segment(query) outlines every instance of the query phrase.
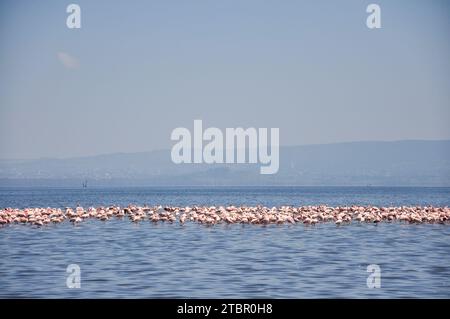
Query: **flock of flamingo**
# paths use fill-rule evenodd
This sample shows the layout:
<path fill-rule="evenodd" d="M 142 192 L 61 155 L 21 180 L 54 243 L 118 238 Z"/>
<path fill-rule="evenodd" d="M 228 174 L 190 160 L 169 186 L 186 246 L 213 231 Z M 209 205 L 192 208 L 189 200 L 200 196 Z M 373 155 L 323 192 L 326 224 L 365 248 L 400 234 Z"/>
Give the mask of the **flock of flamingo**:
<path fill-rule="evenodd" d="M 75 224 L 91 218 L 98 219 L 104 221 L 114 218 L 127 218 L 133 222 L 140 222 L 145 220 L 156 223 L 163 222 L 183 224 L 187 222 L 193 222 L 210 225 L 223 223 L 234 224 L 283 224 L 287 223 L 294 224 L 301 223 L 311 225 L 324 222 L 333 222 L 337 225 L 355 222 L 375 223 L 396 221 L 410 223 L 437 223 L 446 224 L 450 223 L 450 207 L 427 207 L 413 206 L 391 207 L 359 206 L 331 207 L 323 205 L 294 207 L 290 206 L 272 207 L 256 206 L 252 207 L 244 206 L 237 207 L 233 206 L 208 207 L 204 206 L 182 207 L 169 206 L 163 207 L 135 206 L 131 205 L 123 208 L 116 206 L 102 207 L 85 209 L 81 207 L 61 209 L 57 208 L 28 208 L 22 209 L 6 208 L 0 210 L 0 225 L 19 223 L 41 226 L 52 223 L 60 223 L 68 220 Z"/>

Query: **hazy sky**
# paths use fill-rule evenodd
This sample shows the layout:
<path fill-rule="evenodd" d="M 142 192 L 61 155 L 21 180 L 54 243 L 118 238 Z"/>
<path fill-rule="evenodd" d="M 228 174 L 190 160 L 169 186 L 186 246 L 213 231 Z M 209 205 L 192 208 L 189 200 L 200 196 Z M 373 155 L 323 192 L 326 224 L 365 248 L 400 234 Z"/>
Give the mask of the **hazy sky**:
<path fill-rule="evenodd" d="M 250 1 L 246 0 L 138 1 L 0 1 L 0 158 L 27 158 L 80 156 L 114 152 L 144 151 L 171 147 L 170 132 L 177 127 L 192 128 L 194 119 L 202 119 L 205 126 L 226 127 L 280 127 L 280 145 L 289 145 L 367 140 L 429 139 L 450 139 L 450 4 L 446 1 Z M 369 3 L 378 3 L 381 7 L 382 29 L 371 30 L 366 27 L 366 8 Z M 66 28 L 66 5 L 77 2 L 81 8 L 82 29 Z"/>

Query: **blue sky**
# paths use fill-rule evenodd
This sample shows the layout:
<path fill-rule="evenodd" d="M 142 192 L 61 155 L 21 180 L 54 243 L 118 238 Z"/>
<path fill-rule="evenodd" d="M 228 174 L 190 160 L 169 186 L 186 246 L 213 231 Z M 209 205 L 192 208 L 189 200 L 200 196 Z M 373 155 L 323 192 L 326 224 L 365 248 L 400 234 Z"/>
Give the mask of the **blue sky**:
<path fill-rule="evenodd" d="M 25 158 L 81 156 L 115 152 L 133 152 L 171 148 L 170 132 L 177 127 L 192 128 L 194 119 L 203 119 L 204 126 L 227 127 L 280 127 L 280 145 L 292 145 L 367 140 L 450 139 L 450 6 L 447 1 L 373 1 L 381 6 L 382 29 L 370 30 L 365 25 L 368 1 L 75 1 L 81 7 L 82 29 L 72 30 L 66 27 L 66 7 L 70 1 L 18 1 L 0 2 L 0 158 Z"/>

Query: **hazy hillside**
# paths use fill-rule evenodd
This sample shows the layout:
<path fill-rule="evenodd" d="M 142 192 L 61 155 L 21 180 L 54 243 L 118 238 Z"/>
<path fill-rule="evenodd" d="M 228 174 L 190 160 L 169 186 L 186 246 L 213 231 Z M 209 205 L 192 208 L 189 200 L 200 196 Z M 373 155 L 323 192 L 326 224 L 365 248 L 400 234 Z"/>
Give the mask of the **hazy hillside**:
<path fill-rule="evenodd" d="M 285 147 L 280 148 L 280 168 L 277 175 L 259 175 L 259 164 L 231 165 L 184 164 L 176 165 L 171 162 L 170 150 L 127 154 L 113 154 L 90 157 L 63 159 L 13 160 L 0 160 L 0 185 L 5 186 L 49 185 L 56 186 L 81 186 L 82 180 L 87 179 L 89 186 L 152 185 L 359 185 L 450 186 L 450 141 L 400 141 L 398 142 L 361 142 Z"/>

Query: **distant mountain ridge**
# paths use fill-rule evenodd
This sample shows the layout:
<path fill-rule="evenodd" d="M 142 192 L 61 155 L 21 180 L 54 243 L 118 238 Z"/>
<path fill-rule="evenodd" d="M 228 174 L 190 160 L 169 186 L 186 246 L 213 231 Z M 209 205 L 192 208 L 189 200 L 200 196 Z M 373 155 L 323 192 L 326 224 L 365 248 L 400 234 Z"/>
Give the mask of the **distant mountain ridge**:
<path fill-rule="evenodd" d="M 450 186 L 450 140 L 432 141 L 409 140 L 389 142 L 356 142 L 280 147 L 280 164 L 279 173 L 272 175 L 259 175 L 260 164 L 176 164 L 172 163 L 169 150 L 134 153 L 122 153 L 63 159 L 9 160 L 0 160 L 0 186 L 70 186 L 81 187 L 83 181 L 88 180 L 89 186 L 140 186 L 181 185 L 264 185 L 336 186 Z"/>

